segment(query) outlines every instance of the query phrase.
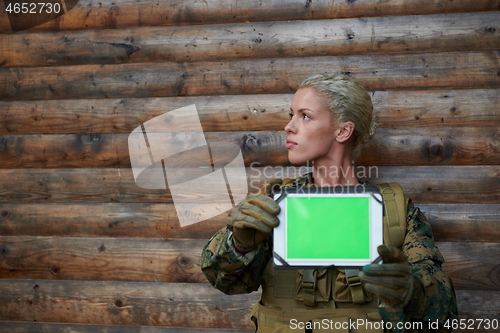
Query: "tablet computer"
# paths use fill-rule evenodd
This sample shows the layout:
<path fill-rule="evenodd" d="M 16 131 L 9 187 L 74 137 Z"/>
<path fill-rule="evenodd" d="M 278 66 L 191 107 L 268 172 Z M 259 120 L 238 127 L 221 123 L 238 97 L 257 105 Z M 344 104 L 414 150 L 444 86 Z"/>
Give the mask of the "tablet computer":
<path fill-rule="evenodd" d="M 283 189 L 272 195 L 282 210 L 278 216 L 281 224 L 273 230 L 274 264 L 276 268 L 323 268 L 327 267 L 348 268 L 360 267 L 372 263 L 378 256 L 377 247 L 383 243 L 383 200 L 378 188 L 370 185 L 359 185 L 355 186 L 321 187 L 311 187 L 295 189 Z"/>

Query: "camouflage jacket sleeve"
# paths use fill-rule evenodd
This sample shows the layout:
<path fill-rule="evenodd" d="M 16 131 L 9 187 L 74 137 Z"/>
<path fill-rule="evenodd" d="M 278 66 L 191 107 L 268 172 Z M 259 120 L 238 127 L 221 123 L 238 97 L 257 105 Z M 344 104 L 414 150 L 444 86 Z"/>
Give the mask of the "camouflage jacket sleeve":
<path fill-rule="evenodd" d="M 399 322 L 422 322 L 423 329 L 417 332 L 448 332 L 444 325 L 448 319 L 457 319 L 457 308 L 455 295 L 451 279 L 444 274 L 441 266 L 444 262 L 444 258 L 434 243 L 434 237 L 429 224 L 420 209 L 410 204 L 408 208 L 407 225 L 407 233 L 403 247 L 403 252 L 407 255 L 416 282 L 412 298 L 405 308 L 392 308 L 384 307 L 379 310 L 384 321 L 391 322 L 395 325 Z M 411 331 L 393 329 L 395 333 Z"/>
<path fill-rule="evenodd" d="M 203 272 L 211 284 L 216 288 L 227 294 L 234 294 L 249 293 L 258 289 L 261 282 L 261 277 L 265 267 L 271 258 L 272 241 L 272 237 L 269 237 L 260 244 L 251 252 L 244 255 L 237 253 L 232 244 L 232 233 L 226 226 L 215 234 L 204 248 L 202 253 L 201 266 Z"/>

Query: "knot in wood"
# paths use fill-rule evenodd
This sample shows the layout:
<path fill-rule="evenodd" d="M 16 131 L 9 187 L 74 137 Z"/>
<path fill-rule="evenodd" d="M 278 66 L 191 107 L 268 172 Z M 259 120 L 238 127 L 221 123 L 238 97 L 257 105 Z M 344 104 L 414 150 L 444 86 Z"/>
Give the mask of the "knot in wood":
<path fill-rule="evenodd" d="M 178 258 L 178 262 L 180 266 L 184 266 L 184 268 L 188 268 L 194 265 L 193 264 L 192 260 L 189 257 L 185 256 L 181 256 Z"/>
<path fill-rule="evenodd" d="M 453 154 L 455 149 L 453 145 L 450 142 L 446 143 L 436 144 L 428 146 L 426 153 L 427 157 L 429 160 L 433 160 L 440 157 L 440 162 L 445 162 L 449 160 Z"/>
<path fill-rule="evenodd" d="M 250 151 L 254 149 L 255 148 L 260 146 L 260 140 L 256 137 L 255 136 L 250 134 L 247 134 L 242 137 L 242 142 L 241 146 L 243 150 L 248 151 Z"/>
<path fill-rule="evenodd" d="M 1 246 L 0 247 L 0 254 L 5 255 L 9 255 L 11 253 L 9 249 L 9 248 L 4 245 L 3 245 Z"/>
<path fill-rule="evenodd" d="M 486 26 L 485 28 L 484 26 L 483 32 L 486 34 L 494 34 L 498 32 L 498 27 L 490 26 Z"/>
<path fill-rule="evenodd" d="M 442 156 L 444 152 L 444 147 L 440 145 L 434 145 L 429 148 L 429 150 L 430 154 L 434 156 Z"/>
<path fill-rule="evenodd" d="M 127 55 L 128 56 L 129 56 L 139 50 L 139 47 L 135 45 L 126 43 L 108 43 L 111 45 L 115 47 L 122 48 L 124 49 Z"/>
<path fill-rule="evenodd" d="M 17 136 L 6 136 L 8 137 L 4 137 L 0 138 L 0 149 L 5 150 L 5 151 L 9 150 L 11 146 L 12 146 L 16 143 L 17 139 Z"/>
<path fill-rule="evenodd" d="M 348 40 L 353 40 L 355 35 L 353 31 L 349 28 L 350 29 L 345 30 L 345 34 Z"/>
<path fill-rule="evenodd" d="M 101 140 L 100 139 L 100 134 L 81 134 L 80 137 L 82 142 L 85 143 L 90 143 Z"/>
<path fill-rule="evenodd" d="M 496 131 L 492 134 L 491 138 L 492 138 L 489 142 L 488 146 L 491 151 L 495 154 L 496 154 L 500 153 L 500 131 Z"/>

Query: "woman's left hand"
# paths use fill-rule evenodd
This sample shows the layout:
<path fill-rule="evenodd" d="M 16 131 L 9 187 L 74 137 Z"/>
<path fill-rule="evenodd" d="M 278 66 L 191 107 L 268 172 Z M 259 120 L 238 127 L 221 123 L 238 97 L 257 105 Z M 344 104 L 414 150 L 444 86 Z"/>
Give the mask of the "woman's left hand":
<path fill-rule="evenodd" d="M 359 277 L 364 284 L 364 289 L 375 294 L 387 305 L 393 307 L 403 307 L 408 304 L 412 296 L 415 282 L 411 268 L 403 252 L 394 246 L 386 245 L 382 245 L 378 247 L 378 251 L 383 260 L 383 264 L 373 264 L 364 266 L 362 271 L 359 273 Z"/>

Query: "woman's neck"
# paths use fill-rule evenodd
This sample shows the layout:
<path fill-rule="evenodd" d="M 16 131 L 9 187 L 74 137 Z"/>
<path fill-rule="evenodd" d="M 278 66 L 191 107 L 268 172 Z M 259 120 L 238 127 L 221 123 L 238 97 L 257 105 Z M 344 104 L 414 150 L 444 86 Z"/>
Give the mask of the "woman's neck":
<path fill-rule="evenodd" d="M 359 182 L 355 174 L 355 167 L 349 158 L 351 154 L 338 154 L 327 159 L 315 160 L 313 166 L 313 172 L 314 184 L 319 187 L 356 185 L 360 183 Z"/>

